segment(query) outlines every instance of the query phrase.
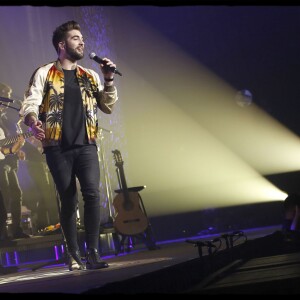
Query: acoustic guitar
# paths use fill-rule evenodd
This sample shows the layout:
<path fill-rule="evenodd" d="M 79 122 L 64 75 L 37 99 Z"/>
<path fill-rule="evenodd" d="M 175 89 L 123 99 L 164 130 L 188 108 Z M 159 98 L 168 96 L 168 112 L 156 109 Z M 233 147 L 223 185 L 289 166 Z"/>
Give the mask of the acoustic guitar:
<path fill-rule="evenodd" d="M 140 197 L 137 192 L 133 192 L 128 190 L 123 166 L 124 163 L 121 154 L 119 150 L 115 150 L 111 152 L 113 152 L 115 161 L 115 164 L 119 171 L 120 178 L 121 184 L 121 192 L 114 198 L 113 203 L 114 208 L 116 213 L 114 223 L 114 228 L 120 233 L 124 235 L 134 235 L 142 233 L 147 229 L 149 223 L 147 217 L 141 208 L 140 201 Z"/>
<path fill-rule="evenodd" d="M 32 131 L 27 131 L 29 132 L 18 134 L 20 135 L 10 136 L 6 138 L 2 138 L 5 137 L 0 134 L 0 147 L 6 146 L 14 143 L 17 142 L 18 139 L 21 134 L 25 139 L 26 139 L 34 135 Z M 5 157 L 0 151 L 0 160 L 4 159 Z"/>

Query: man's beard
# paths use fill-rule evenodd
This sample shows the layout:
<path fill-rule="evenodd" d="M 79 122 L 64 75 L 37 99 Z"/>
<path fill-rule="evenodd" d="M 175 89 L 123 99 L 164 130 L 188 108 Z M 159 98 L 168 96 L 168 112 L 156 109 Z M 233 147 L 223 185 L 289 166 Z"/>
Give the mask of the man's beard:
<path fill-rule="evenodd" d="M 82 59 L 84 57 L 84 53 L 80 53 L 76 51 L 76 49 L 69 48 L 67 44 L 66 46 L 66 52 L 68 55 L 70 60 L 72 61 L 76 61 Z"/>

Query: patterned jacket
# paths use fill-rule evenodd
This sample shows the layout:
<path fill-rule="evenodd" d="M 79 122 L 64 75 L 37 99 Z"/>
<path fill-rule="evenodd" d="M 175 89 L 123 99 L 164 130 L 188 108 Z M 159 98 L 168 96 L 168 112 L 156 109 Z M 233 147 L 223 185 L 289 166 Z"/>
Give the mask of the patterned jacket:
<path fill-rule="evenodd" d="M 63 113 L 64 97 L 64 74 L 60 63 L 58 60 L 38 68 L 33 74 L 30 80 L 29 85 L 25 93 L 23 102 L 20 111 L 20 115 L 24 120 L 25 125 L 29 125 L 29 118 L 32 114 L 39 118 L 43 123 L 43 127 L 45 131 L 45 139 L 42 141 L 43 147 L 51 146 L 60 144 L 62 136 Z M 86 118 L 86 126 L 88 139 L 89 143 L 94 143 L 97 136 L 98 130 L 97 107 L 104 113 L 110 114 L 115 103 L 118 99 L 116 86 L 102 86 L 100 80 L 99 75 L 93 70 L 84 68 L 81 66 L 77 65 L 76 75 L 78 80 L 82 96 L 83 105 Z"/>

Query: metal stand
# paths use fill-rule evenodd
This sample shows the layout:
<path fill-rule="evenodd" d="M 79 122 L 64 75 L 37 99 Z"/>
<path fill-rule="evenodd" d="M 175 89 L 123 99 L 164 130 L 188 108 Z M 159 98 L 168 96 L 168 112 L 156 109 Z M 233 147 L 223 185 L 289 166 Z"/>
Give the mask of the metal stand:
<path fill-rule="evenodd" d="M 141 209 L 145 215 L 147 219 L 148 223 L 148 225 L 145 231 L 139 234 L 135 235 L 127 235 L 121 234 L 122 238 L 120 244 L 120 249 L 123 253 L 125 250 L 125 244 L 127 245 L 126 247 L 126 251 L 128 252 L 134 247 L 136 243 L 136 239 L 138 239 L 142 241 L 146 246 L 149 250 L 155 250 L 160 248 L 156 244 L 156 242 L 151 224 L 147 215 L 145 207 L 142 199 L 139 193 L 138 192 L 147 187 L 145 186 L 138 186 L 136 187 L 131 187 L 126 189 L 130 192 L 137 192 L 139 197 Z M 122 193 L 122 189 L 117 189 L 119 190 L 115 190 L 116 193 Z M 121 188 L 121 182 L 119 178 L 118 168 L 117 171 L 120 186 Z"/>
<path fill-rule="evenodd" d="M 104 224 L 103 227 L 112 227 L 113 225 L 113 217 L 115 213 L 113 210 L 112 203 L 112 192 L 110 180 L 109 175 L 108 168 L 105 156 L 105 151 L 103 143 L 104 136 L 103 135 L 103 131 L 105 131 L 109 133 L 113 132 L 106 129 L 100 127 L 99 129 L 98 148 L 98 153 L 99 163 L 102 162 L 103 169 L 104 175 L 104 180 L 106 192 L 108 209 L 109 211 L 109 215 L 107 223 Z"/>
<path fill-rule="evenodd" d="M 102 224 L 100 227 L 100 235 L 103 234 L 107 234 L 105 235 L 111 234 L 112 236 L 114 249 L 115 251 L 115 255 L 117 255 L 120 251 L 120 241 L 119 236 L 115 229 L 113 225 L 114 221 L 114 217 L 115 213 L 113 209 L 112 202 L 113 197 L 112 194 L 112 190 L 109 175 L 108 168 L 105 155 L 105 151 L 104 147 L 103 142 L 104 137 L 103 132 L 107 132 L 111 134 L 113 132 L 111 131 L 101 127 L 99 127 L 98 137 L 98 153 L 99 163 L 102 162 L 102 165 L 104 176 L 105 189 L 107 198 L 107 202 L 109 213 L 108 219 L 106 223 Z"/>

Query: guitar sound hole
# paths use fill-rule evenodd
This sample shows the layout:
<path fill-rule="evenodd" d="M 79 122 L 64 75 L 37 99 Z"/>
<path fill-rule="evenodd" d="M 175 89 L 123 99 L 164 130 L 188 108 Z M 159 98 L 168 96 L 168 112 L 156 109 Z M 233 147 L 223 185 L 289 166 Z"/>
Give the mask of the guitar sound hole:
<path fill-rule="evenodd" d="M 125 202 L 123 205 L 124 209 L 128 211 L 133 209 L 133 205 L 134 206 L 132 202 Z"/>
<path fill-rule="evenodd" d="M 129 223 L 138 222 L 141 220 L 138 218 L 136 219 L 128 220 L 124 220 L 123 223 Z"/>

